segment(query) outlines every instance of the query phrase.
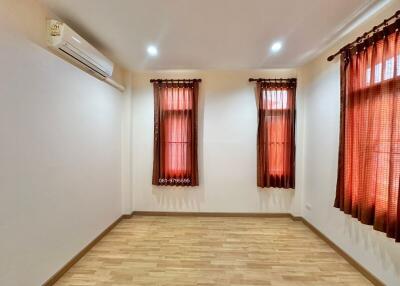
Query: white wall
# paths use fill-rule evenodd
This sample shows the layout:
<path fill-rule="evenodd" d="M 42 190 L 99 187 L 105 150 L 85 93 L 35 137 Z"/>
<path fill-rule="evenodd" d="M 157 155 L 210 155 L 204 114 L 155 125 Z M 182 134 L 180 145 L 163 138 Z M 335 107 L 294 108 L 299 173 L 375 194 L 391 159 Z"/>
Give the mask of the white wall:
<path fill-rule="evenodd" d="M 291 212 L 299 215 L 301 196 L 302 174 L 302 146 L 301 142 L 302 126 L 302 109 L 300 92 L 298 98 L 296 191 L 265 189 L 256 188 L 256 153 L 257 113 L 254 88 L 256 84 L 247 82 L 249 77 L 295 77 L 297 73 L 293 70 L 278 70 L 274 71 L 192 71 L 136 72 L 132 74 L 133 97 L 133 191 L 136 211 L 172 211 L 217 212 Z M 152 78 L 201 78 L 199 101 L 199 140 L 198 144 L 200 187 L 160 187 L 152 185 L 153 135 L 153 88 L 149 81 Z"/>
<path fill-rule="evenodd" d="M 0 180 L 0 285 L 15 286 L 39 286 L 121 215 L 121 123 L 122 97 L 120 92 L 52 54 L 43 48 L 42 41 L 46 12 L 34 1 L 1 1 L 0 18 Z"/>
<path fill-rule="evenodd" d="M 372 273 L 388 285 L 400 285 L 400 245 L 395 243 L 393 239 L 386 238 L 385 234 L 373 230 L 371 226 L 364 225 L 333 207 L 336 186 L 339 136 L 339 112 L 340 76 L 338 59 L 334 62 L 327 62 L 326 57 L 336 51 L 345 44 L 391 15 L 400 8 L 400 1 L 395 1 L 347 36 L 340 40 L 335 46 L 312 62 L 299 70 L 299 76 L 303 79 L 303 83 L 306 88 L 304 92 L 305 118 L 305 175 L 303 213 L 305 218 Z M 308 203 L 312 209 L 305 208 Z"/>

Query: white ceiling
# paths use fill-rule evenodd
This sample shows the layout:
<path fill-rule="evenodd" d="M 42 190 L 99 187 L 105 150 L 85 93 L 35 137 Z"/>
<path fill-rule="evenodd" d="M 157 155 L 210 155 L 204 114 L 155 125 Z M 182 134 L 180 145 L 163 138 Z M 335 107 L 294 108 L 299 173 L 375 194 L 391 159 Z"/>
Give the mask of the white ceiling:
<path fill-rule="evenodd" d="M 131 69 L 233 69 L 294 67 L 304 63 L 321 50 L 336 37 L 357 17 L 375 5 L 380 0 L 112 0 L 41 0 L 59 17 L 90 41 L 108 51 L 111 57 L 121 64 Z M 280 53 L 273 56 L 269 51 L 270 44 L 279 39 L 284 45 Z M 159 49 L 159 57 L 150 59 L 145 51 L 148 44 L 155 44 Z"/>

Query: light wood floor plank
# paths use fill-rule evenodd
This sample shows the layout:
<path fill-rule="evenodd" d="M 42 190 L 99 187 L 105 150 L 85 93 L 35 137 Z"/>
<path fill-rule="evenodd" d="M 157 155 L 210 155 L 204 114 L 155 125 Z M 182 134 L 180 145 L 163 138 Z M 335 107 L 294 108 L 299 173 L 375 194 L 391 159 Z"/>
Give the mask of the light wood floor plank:
<path fill-rule="evenodd" d="M 230 285 L 234 286 L 243 285 L 299 286 L 318 285 L 371 285 L 369 281 L 301 222 L 287 218 L 199 217 L 135 216 L 130 219 L 123 220 L 57 282 L 57 286 L 88 286 L 179 285 Z"/>

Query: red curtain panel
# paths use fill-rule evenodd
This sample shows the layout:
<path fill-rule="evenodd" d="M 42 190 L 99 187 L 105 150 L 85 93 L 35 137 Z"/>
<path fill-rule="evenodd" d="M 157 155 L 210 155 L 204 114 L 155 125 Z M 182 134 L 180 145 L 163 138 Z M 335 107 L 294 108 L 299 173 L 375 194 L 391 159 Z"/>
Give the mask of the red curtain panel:
<path fill-rule="evenodd" d="M 276 81 L 257 81 L 258 124 L 257 153 L 257 185 L 260 187 L 275 188 L 295 188 L 295 113 L 296 91 L 296 80 L 278 80 Z"/>
<path fill-rule="evenodd" d="M 400 241 L 400 205 L 399 201 L 400 175 L 400 42 L 398 30 L 382 36 L 379 40 L 373 39 L 362 47 L 358 47 L 357 51 L 343 53 L 341 57 L 341 112 L 339 162 L 337 188 L 334 206 L 358 219 L 364 224 L 373 225 L 374 229 L 384 232 L 390 237 Z"/>
<path fill-rule="evenodd" d="M 197 113 L 198 81 L 170 82 L 166 82 L 156 81 L 154 84 L 154 148 L 153 175 L 152 184 L 157 185 L 182 186 L 198 186 L 197 140 Z"/>

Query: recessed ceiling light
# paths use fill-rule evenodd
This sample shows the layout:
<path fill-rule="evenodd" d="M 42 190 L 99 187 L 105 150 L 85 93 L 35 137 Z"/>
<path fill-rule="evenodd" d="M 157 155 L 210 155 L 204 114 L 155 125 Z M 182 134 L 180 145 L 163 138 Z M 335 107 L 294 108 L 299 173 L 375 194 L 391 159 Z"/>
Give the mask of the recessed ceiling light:
<path fill-rule="evenodd" d="M 157 47 L 153 45 L 149 45 L 147 48 L 147 51 L 148 55 L 152 56 L 153 57 L 158 55 L 158 51 Z"/>
<path fill-rule="evenodd" d="M 279 51 L 280 49 L 281 51 L 282 46 L 282 42 L 277 42 L 273 43 L 271 47 L 271 51 L 275 53 Z"/>

